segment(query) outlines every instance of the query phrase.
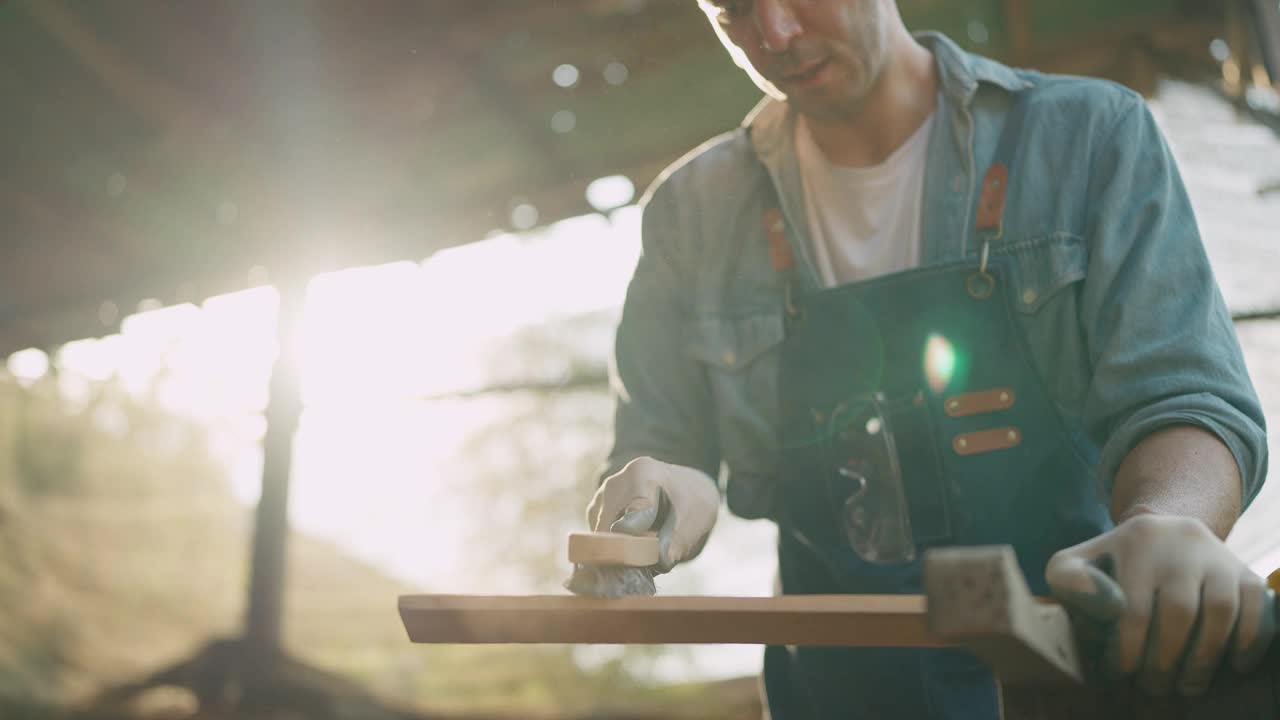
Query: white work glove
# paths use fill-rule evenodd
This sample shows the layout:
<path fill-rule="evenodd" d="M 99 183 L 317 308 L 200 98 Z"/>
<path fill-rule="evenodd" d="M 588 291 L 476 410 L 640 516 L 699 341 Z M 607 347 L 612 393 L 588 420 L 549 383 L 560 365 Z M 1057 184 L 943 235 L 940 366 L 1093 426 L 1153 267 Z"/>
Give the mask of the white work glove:
<path fill-rule="evenodd" d="M 1103 670 L 1117 678 L 1137 674 L 1138 686 L 1151 695 L 1166 695 L 1174 688 L 1187 697 L 1203 693 L 1225 658 L 1236 671 L 1244 672 L 1259 664 L 1277 630 L 1273 595 L 1263 579 L 1249 570 L 1202 522 L 1191 518 L 1147 514 L 1134 517 L 1098 537 L 1054 554 L 1046 567 L 1046 578 L 1055 597 L 1069 608 L 1099 622 L 1112 624 L 1103 655 Z"/>
<path fill-rule="evenodd" d="M 700 552 L 716 521 L 720 498 L 716 482 L 700 470 L 662 462 L 646 456 L 633 460 L 617 473 L 605 479 L 593 497 L 587 511 L 587 523 L 594 532 L 618 532 L 635 535 L 656 531 L 659 541 L 660 559 L 654 570 L 666 573 L 677 564 L 693 558 Z"/>

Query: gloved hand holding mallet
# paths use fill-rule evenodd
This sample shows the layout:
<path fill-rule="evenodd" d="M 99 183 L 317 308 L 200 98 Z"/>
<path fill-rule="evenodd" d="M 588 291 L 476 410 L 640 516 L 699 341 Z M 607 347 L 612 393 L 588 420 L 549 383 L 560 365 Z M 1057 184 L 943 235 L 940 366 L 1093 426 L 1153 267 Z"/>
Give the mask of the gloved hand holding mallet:
<path fill-rule="evenodd" d="M 587 523 L 593 534 L 570 536 L 570 558 L 575 570 L 564 586 L 576 594 L 600 597 L 616 597 L 655 594 L 656 588 L 653 578 L 698 555 L 715 525 L 720 497 L 715 481 L 700 470 L 663 462 L 649 457 L 639 457 L 601 483 L 587 510 Z M 645 545 L 645 537 L 652 535 L 657 548 Z M 608 537 L 609 533 L 629 536 L 626 540 Z"/>
<path fill-rule="evenodd" d="M 1070 608 L 1095 621 L 1114 625 L 1105 642 L 1102 670 L 1113 677 L 1136 676 L 1139 686 L 1151 695 L 1162 696 L 1174 691 L 1185 696 L 1203 695 L 1221 664 L 1244 674 L 1259 665 L 1277 633 L 1275 593 L 1199 521 L 1183 517 L 1144 515 L 1123 522 L 1116 529 L 1058 553 L 1050 561 L 1045 575 L 1055 595 Z"/>

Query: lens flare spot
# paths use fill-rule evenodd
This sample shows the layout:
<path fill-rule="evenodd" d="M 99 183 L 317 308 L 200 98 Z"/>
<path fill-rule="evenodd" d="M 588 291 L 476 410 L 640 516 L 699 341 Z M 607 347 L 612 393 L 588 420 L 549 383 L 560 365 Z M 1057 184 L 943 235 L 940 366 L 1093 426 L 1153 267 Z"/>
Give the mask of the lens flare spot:
<path fill-rule="evenodd" d="M 929 335 L 926 341 L 924 351 L 924 372 L 927 384 L 934 393 L 941 393 L 950 382 L 955 372 L 956 366 L 956 352 L 950 341 L 941 335 L 935 333 Z"/>

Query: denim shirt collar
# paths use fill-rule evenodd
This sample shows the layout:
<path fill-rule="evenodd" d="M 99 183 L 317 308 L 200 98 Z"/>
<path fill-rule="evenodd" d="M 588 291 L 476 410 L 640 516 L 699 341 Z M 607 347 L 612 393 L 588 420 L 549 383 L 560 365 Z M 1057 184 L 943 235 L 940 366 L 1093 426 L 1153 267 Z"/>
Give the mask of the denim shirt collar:
<path fill-rule="evenodd" d="M 948 122 L 937 122 L 930 140 L 931 150 L 927 168 L 926 197 L 932 196 L 930 184 L 947 181 L 958 173 L 968 178 L 970 192 L 974 184 L 973 157 L 969 127 L 973 123 L 970 107 L 980 84 L 987 83 L 1011 93 L 1031 87 L 1031 83 L 1010 68 L 998 62 L 965 52 L 950 39 L 937 32 L 920 32 L 913 36 L 933 54 L 938 67 L 941 101 L 937 110 L 939 118 L 946 118 Z M 805 286 L 815 290 L 820 281 L 806 242 L 796 242 L 796 236 L 808 237 L 808 220 L 802 200 L 802 187 L 794 146 L 796 114 L 786 102 L 766 96 L 741 122 L 750 136 L 754 150 L 778 189 L 781 209 L 788 226 L 793 248 L 801 260 L 800 278 Z M 926 263 L 967 251 L 968 235 L 961 235 L 958 246 L 947 247 L 952 238 L 936 238 L 938 226 L 954 228 L 956 216 L 964 217 L 965 208 L 957 206 L 955 197 L 949 197 L 932 213 L 927 213 L 922 228 L 924 243 L 922 258 Z"/>

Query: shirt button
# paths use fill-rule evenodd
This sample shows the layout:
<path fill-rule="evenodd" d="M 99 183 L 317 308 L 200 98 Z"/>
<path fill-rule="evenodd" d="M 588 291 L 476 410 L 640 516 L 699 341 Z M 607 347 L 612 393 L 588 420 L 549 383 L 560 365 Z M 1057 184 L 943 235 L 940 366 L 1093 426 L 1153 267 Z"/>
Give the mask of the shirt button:
<path fill-rule="evenodd" d="M 735 353 L 731 351 L 727 351 L 722 355 L 722 359 L 725 365 L 730 366 L 735 366 L 737 358 Z"/>
<path fill-rule="evenodd" d="M 1022 294 L 1021 299 L 1024 305 L 1030 305 L 1034 303 L 1039 295 L 1032 289 L 1026 289 Z"/>

